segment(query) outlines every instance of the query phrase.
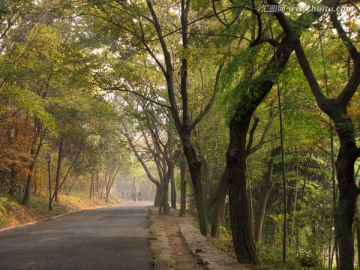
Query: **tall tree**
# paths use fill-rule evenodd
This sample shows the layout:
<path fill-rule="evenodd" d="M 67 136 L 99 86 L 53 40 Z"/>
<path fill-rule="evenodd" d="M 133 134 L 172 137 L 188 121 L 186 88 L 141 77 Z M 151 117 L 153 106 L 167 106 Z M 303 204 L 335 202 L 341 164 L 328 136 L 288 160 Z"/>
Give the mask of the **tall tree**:
<path fill-rule="evenodd" d="M 354 175 L 354 165 L 357 159 L 360 155 L 360 149 L 357 145 L 353 122 L 348 113 L 348 107 L 350 102 L 357 90 L 360 83 L 360 54 L 353 42 L 355 42 L 346 32 L 336 10 L 339 6 L 339 1 L 329 1 L 325 4 L 328 9 L 333 11 L 329 13 L 329 17 L 334 29 L 337 31 L 338 38 L 342 40 L 352 62 L 349 79 L 342 91 L 334 98 L 327 98 L 322 90 L 317 78 L 314 74 L 297 33 L 287 17 L 283 12 L 278 12 L 274 13 L 279 23 L 289 37 L 294 47 L 297 58 L 315 98 L 320 109 L 330 117 L 334 124 L 340 142 L 340 146 L 336 162 L 336 168 L 338 185 L 340 193 L 335 216 L 335 226 L 337 239 L 339 243 L 340 259 L 340 269 L 354 269 L 354 248 L 352 228 L 356 206 L 356 200 L 360 192 L 355 182 Z M 277 6 L 276 1 L 269 1 L 270 4 Z"/>
<path fill-rule="evenodd" d="M 232 105 L 231 109 L 232 113 L 229 123 L 230 135 L 230 140 L 229 147 L 226 154 L 227 159 L 226 174 L 229 185 L 229 203 L 231 227 L 235 252 L 238 261 L 242 263 L 258 263 L 258 259 L 250 224 L 248 206 L 247 194 L 246 157 L 248 131 L 250 130 L 251 120 L 256 109 L 270 91 L 281 73 L 285 67 L 293 50 L 293 46 L 288 36 L 279 34 L 277 41 L 267 36 L 260 38 L 262 33 L 260 32 L 250 43 L 250 52 L 260 45 L 265 41 L 276 46 L 275 51 L 267 62 L 261 66 L 264 68 L 257 72 L 251 77 L 237 82 L 231 93 L 229 101 Z M 319 13 L 312 13 L 299 18 L 294 24 L 299 28 L 299 34 L 309 27 L 314 20 L 319 17 Z M 252 4 L 246 9 L 252 11 L 259 19 L 259 15 Z M 230 70 L 236 70 L 233 65 L 229 65 Z M 240 65 L 235 63 L 239 58 L 234 58 L 235 67 Z M 258 19 L 259 29 L 262 30 L 261 25 Z M 224 73 L 234 74 L 234 71 Z M 224 86 L 232 84 L 228 83 Z"/>
<path fill-rule="evenodd" d="M 189 105 L 190 101 L 189 82 L 189 57 L 187 53 L 191 51 L 192 45 L 190 41 L 189 19 L 191 6 L 191 1 L 182 1 L 178 4 L 175 3 L 173 9 L 165 8 L 148 0 L 145 7 L 140 10 L 137 5 L 127 4 L 116 7 L 102 3 L 96 3 L 95 6 L 98 7 L 98 16 L 109 22 L 120 30 L 131 36 L 131 42 L 136 42 L 141 48 L 145 50 L 155 64 L 155 69 L 160 71 L 166 86 L 168 105 L 164 105 L 169 108 L 186 157 L 193 185 L 201 233 L 207 235 L 208 229 L 206 207 L 202 183 L 201 170 L 201 163 L 192 141 L 192 132 L 197 125 L 207 113 L 212 105 L 218 90 L 218 82 L 220 73 L 222 68 L 222 64 L 218 65 L 215 78 L 212 78 L 212 87 L 209 87 L 208 104 L 199 111 L 197 116 L 193 115 Z M 173 41 L 166 40 L 166 36 L 172 33 L 167 33 L 168 18 L 172 18 L 177 26 L 180 35 L 173 35 Z M 123 20 L 120 22 L 116 16 L 113 15 L 120 9 L 120 13 Z M 128 91 L 124 86 L 119 85 L 117 89 Z M 155 42 L 150 41 L 155 37 Z M 177 73 L 177 66 L 180 66 Z M 177 46 L 180 42 L 181 46 Z"/>

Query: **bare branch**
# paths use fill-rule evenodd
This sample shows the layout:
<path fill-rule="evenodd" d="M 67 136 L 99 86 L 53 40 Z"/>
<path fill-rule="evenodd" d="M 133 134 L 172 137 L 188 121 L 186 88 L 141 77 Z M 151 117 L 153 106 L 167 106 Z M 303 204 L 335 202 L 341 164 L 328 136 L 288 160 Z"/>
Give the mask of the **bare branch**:
<path fill-rule="evenodd" d="M 168 105 L 149 98 L 138 92 L 134 90 L 128 89 L 130 88 L 125 85 L 124 84 L 120 86 L 105 87 L 95 83 L 95 85 L 102 89 L 102 90 L 109 91 L 118 91 L 131 93 L 140 97 L 150 102 L 163 107 L 171 109 L 169 108 L 172 108 Z"/>
<path fill-rule="evenodd" d="M 219 86 L 220 76 L 224 65 L 224 61 L 222 61 L 219 66 L 216 76 L 216 77 L 213 94 L 212 95 L 206 107 L 200 113 L 197 118 L 193 121 L 189 127 L 190 130 L 194 129 L 196 126 L 203 118 L 208 112 L 213 104 L 220 87 Z"/>

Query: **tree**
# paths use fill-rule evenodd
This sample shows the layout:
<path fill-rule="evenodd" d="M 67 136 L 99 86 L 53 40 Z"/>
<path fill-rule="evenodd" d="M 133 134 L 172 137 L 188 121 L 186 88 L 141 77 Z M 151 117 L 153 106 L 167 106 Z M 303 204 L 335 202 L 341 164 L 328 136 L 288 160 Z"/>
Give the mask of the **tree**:
<path fill-rule="evenodd" d="M 238 80 L 234 88 L 232 79 L 222 87 L 231 86 L 232 90 L 228 98 L 229 104 L 231 104 L 231 114 L 229 123 L 230 135 L 230 143 L 226 154 L 227 160 L 226 171 L 227 180 L 229 183 L 229 202 L 231 227 L 235 252 L 239 262 L 244 263 L 258 263 L 258 259 L 252 234 L 247 208 L 248 204 L 246 190 L 247 190 L 246 163 L 247 136 L 250 129 L 251 120 L 256 109 L 270 91 L 281 73 L 285 67 L 293 50 L 292 44 L 288 36 L 280 34 L 279 40 L 275 40 L 266 36 L 262 39 L 254 37 L 249 46 L 249 54 L 244 54 L 252 56 L 257 54 L 251 53 L 260 45 L 265 41 L 276 46 L 274 53 L 267 63 L 260 65 L 264 67 L 261 71 L 253 72 L 254 76 L 248 76 L 243 80 Z M 319 13 L 313 13 L 299 18 L 295 23 L 299 30 L 299 34 L 309 27 L 314 20 L 319 17 Z M 242 62 L 237 62 L 241 57 L 234 57 L 225 73 L 227 78 L 231 78 L 237 70 L 238 65 Z M 247 9 L 256 14 L 253 5 Z"/>
<path fill-rule="evenodd" d="M 201 172 L 201 163 L 192 142 L 192 132 L 197 125 L 207 113 L 212 105 L 219 88 L 218 85 L 219 77 L 223 64 L 218 65 L 216 77 L 212 79 L 213 86 L 208 88 L 213 89 L 208 99 L 208 104 L 195 116 L 191 120 L 191 113 L 189 103 L 189 73 L 190 69 L 189 64 L 189 57 L 184 53 L 179 53 L 190 51 L 191 43 L 189 33 L 189 18 L 191 1 L 181 1 L 180 5 L 174 5 L 174 9 L 179 12 L 171 12 L 171 9 L 164 10 L 164 7 L 154 5 L 151 1 L 146 1 L 146 7 L 139 8 L 135 5 L 121 5 L 118 7 L 110 6 L 104 3 L 95 3 L 98 12 L 95 16 L 101 17 L 122 31 L 131 36 L 130 41 L 141 45 L 140 48 L 145 50 L 152 59 L 154 69 L 160 71 L 166 86 L 168 105 L 164 105 L 170 109 L 173 121 L 180 138 L 185 156 L 186 156 L 194 190 L 200 228 L 202 234 L 206 235 L 208 230 L 205 199 L 203 190 Z M 178 27 L 180 34 L 180 38 L 176 38 L 181 44 L 180 48 L 173 38 L 172 42 L 167 41 L 165 32 L 166 26 L 166 19 L 161 17 L 162 11 L 170 17 L 181 21 Z M 111 89 L 128 91 L 124 85 L 119 85 Z M 120 23 L 118 18 L 114 15 L 118 10 L 116 9 L 121 9 L 120 15 L 123 19 Z M 156 42 L 151 42 L 148 40 L 155 36 Z M 180 66 L 178 75 L 175 69 L 178 64 Z M 180 96 L 177 95 L 177 89 L 180 93 Z M 159 54 L 162 55 L 160 60 Z M 178 84 L 175 83 L 179 80 Z"/>
<path fill-rule="evenodd" d="M 358 88 L 360 81 L 360 54 L 354 45 L 354 41 L 348 35 L 344 29 L 341 21 L 338 16 L 337 12 L 329 12 L 330 20 L 340 39 L 341 39 L 348 52 L 353 65 L 348 81 L 342 91 L 334 98 L 327 98 L 322 91 L 317 79 L 312 70 L 297 33 L 283 12 L 279 12 L 274 14 L 281 26 L 290 38 L 295 50 L 297 58 L 306 78 L 320 109 L 330 117 L 333 122 L 340 141 L 340 146 L 336 162 L 336 168 L 338 185 L 340 193 L 335 215 L 336 235 L 339 242 L 340 260 L 340 269 L 354 269 L 354 249 L 352 229 L 356 205 L 356 200 L 360 191 L 354 180 L 354 165 L 356 160 L 360 155 L 360 150 L 356 143 L 353 121 L 348 113 L 348 107 L 350 102 Z M 334 10 L 339 6 L 339 1 L 330 1 L 325 4 L 327 8 Z M 269 1 L 270 4 L 278 5 L 275 1 Z"/>

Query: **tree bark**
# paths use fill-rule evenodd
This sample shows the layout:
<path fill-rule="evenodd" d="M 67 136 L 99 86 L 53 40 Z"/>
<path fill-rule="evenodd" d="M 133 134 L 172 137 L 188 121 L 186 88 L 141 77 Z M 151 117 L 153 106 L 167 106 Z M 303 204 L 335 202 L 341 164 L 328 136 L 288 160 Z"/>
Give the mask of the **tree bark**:
<path fill-rule="evenodd" d="M 195 199 L 196 207 L 198 214 L 198 218 L 200 230 L 201 234 L 205 236 L 208 234 L 208 223 L 206 207 L 205 198 L 203 188 L 201 170 L 201 162 L 197 158 L 195 150 L 190 142 L 190 133 L 186 137 L 185 144 L 183 144 L 184 151 L 184 155 L 186 156 L 193 186 Z"/>
<path fill-rule="evenodd" d="M 77 175 L 74 179 L 71 185 L 66 194 L 68 196 L 69 196 L 72 189 L 75 183 L 80 176 L 81 175 Z M 51 200 L 53 200 L 54 197 L 52 196 Z"/>
<path fill-rule="evenodd" d="M 237 118 L 233 118 L 230 124 L 230 144 L 227 153 L 227 163 L 229 187 L 229 204 L 231 227 L 233 239 L 234 251 L 239 262 L 243 263 L 258 264 L 259 261 L 257 255 L 248 215 L 248 205 L 246 193 L 246 138 L 252 114 L 250 114 L 242 117 L 241 119 Z"/>
<path fill-rule="evenodd" d="M 42 147 L 42 141 L 44 137 L 43 135 L 40 135 L 41 129 L 41 125 L 40 120 L 36 119 L 35 122 L 35 133 L 31 144 L 30 153 L 33 158 L 29 166 L 29 172 L 27 176 L 26 186 L 25 189 L 22 203 L 26 206 L 28 207 L 29 206 L 31 189 L 32 177 L 33 171 L 36 164 L 37 158 L 39 155 L 40 151 Z M 38 145 L 36 147 L 36 145 L 39 138 L 40 136 L 40 140 Z"/>
<path fill-rule="evenodd" d="M 282 177 L 282 169 L 276 177 L 273 177 L 274 161 L 273 157 L 279 154 L 280 147 L 279 149 L 278 147 L 274 149 L 273 148 L 270 159 L 268 163 L 268 167 L 267 171 L 264 176 L 264 180 L 265 184 L 260 196 L 260 200 L 258 209 L 256 217 L 255 228 L 255 243 L 261 243 L 263 226 L 267 205 L 269 197 L 274 186 Z M 294 163 L 295 159 L 292 159 L 289 163 L 285 165 L 285 174 L 290 170 Z"/>
<path fill-rule="evenodd" d="M 156 183 L 156 191 L 154 201 L 154 207 L 159 207 L 162 202 L 162 198 L 163 190 L 162 186 L 159 182 L 157 185 Z"/>
<path fill-rule="evenodd" d="M 172 161 L 172 166 L 169 166 L 170 173 L 171 191 L 171 208 L 176 209 L 177 207 L 177 198 L 176 187 L 174 171 L 175 168 L 173 163 Z"/>
<path fill-rule="evenodd" d="M 274 185 L 274 181 L 270 181 L 272 180 L 273 167 L 274 168 L 273 158 L 270 158 L 270 162 L 269 160 L 268 165 L 267 171 L 264 177 L 265 185 L 261 193 L 259 205 L 256 218 L 255 227 L 255 242 L 259 244 L 261 242 L 263 225 L 268 199 L 270 195 L 272 189 Z"/>
<path fill-rule="evenodd" d="M 210 197 L 212 182 L 212 174 L 213 170 L 212 165 L 205 157 L 203 161 L 204 167 L 204 177 L 205 193 L 205 197 L 208 202 L 210 198 Z"/>
<path fill-rule="evenodd" d="M 63 149 L 63 144 L 64 140 L 63 137 L 61 137 L 59 145 L 58 156 L 57 163 L 57 167 L 55 180 L 54 195 L 55 202 L 59 202 L 59 196 L 58 194 L 60 182 L 60 177 L 62 161 Z"/>
<path fill-rule="evenodd" d="M 9 192 L 9 196 L 10 198 L 14 198 L 16 195 L 16 178 L 17 172 L 13 164 L 11 167 L 10 175 Z"/>
<path fill-rule="evenodd" d="M 340 269 L 343 270 L 354 269 L 354 257 L 355 253 L 354 246 L 354 239 L 352 227 L 356 210 L 356 201 L 359 194 L 359 190 L 356 185 L 354 179 L 354 166 L 356 159 L 351 153 L 354 153 L 354 147 L 352 147 L 346 142 L 340 138 L 340 145 L 339 154 L 336 163 L 337 175 L 339 190 L 339 200 L 335 215 L 335 220 L 336 236 L 338 240 L 339 249 Z"/>
<path fill-rule="evenodd" d="M 185 217 L 186 209 L 186 194 L 187 182 L 186 177 L 187 163 L 185 158 L 182 158 L 180 171 L 181 183 L 181 201 L 179 215 L 181 217 Z"/>
<path fill-rule="evenodd" d="M 94 173 L 92 173 L 91 178 L 90 188 L 90 192 L 89 197 L 90 199 L 93 198 L 94 194 Z"/>
<path fill-rule="evenodd" d="M 169 197 L 169 179 L 170 181 L 169 174 L 169 170 L 164 179 L 163 186 L 162 202 L 161 205 L 161 213 L 163 213 L 165 215 L 170 215 Z"/>
<path fill-rule="evenodd" d="M 228 167 L 226 166 L 221 178 L 218 189 L 217 190 L 215 206 L 213 212 L 211 230 L 211 236 L 213 237 L 217 237 L 220 235 L 220 231 L 221 219 L 222 221 L 225 206 L 226 196 L 228 192 Z"/>
<path fill-rule="evenodd" d="M 108 204 L 109 200 L 110 192 L 116 177 L 116 176 L 118 173 L 121 167 L 121 165 L 119 165 L 116 169 L 113 175 L 111 176 L 109 176 L 109 182 L 106 188 L 106 201 Z"/>

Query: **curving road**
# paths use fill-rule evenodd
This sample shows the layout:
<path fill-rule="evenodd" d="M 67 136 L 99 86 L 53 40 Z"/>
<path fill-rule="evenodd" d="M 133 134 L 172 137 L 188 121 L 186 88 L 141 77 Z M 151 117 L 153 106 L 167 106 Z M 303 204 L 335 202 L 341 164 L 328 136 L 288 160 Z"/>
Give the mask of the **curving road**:
<path fill-rule="evenodd" d="M 0 233 L 0 269 L 60 269 L 89 270 L 93 269 L 142 270 L 152 270 L 152 254 L 148 245 L 148 230 L 149 222 L 148 217 L 149 213 L 146 203 L 135 203 L 114 207 L 83 211 L 64 216 L 51 221 L 8 231 Z"/>

